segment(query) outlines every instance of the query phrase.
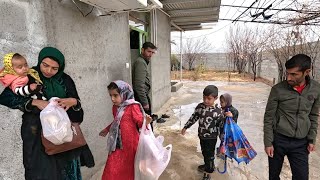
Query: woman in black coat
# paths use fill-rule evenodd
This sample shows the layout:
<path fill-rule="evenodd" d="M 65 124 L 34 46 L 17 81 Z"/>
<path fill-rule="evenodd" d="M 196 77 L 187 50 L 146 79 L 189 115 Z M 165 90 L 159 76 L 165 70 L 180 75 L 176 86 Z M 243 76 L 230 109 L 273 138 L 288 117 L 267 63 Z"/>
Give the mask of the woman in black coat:
<path fill-rule="evenodd" d="M 84 165 L 88 167 L 94 167 L 94 162 L 93 157 L 89 148 L 87 145 L 76 149 L 54 155 L 47 155 L 42 144 L 41 137 L 42 128 L 40 121 L 40 111 L 48 105 L 48 101 L 37 99 L 32 99 L 29 97 L 16 96 L 10 89 L 6 88 L 0 95 L 0 104 L 1 104 L 13 109 L 21 109 L 24 113 L 22 117 L 21 135 L 23 142 L 23 162 L 25 170 L 25 180 L 81 180 L 80 166 Z M 39 52 L 38 65 L 34 69 L 38 71 L 40 77 L 43 83 L 43 91 L 44 95 L 48 100 L 52 97 L 59 97 L 58 104 L 65 109 L 69 117 L 72 122 L 81 123 L 83 120 L 83 111 L 77 91 L 74 82 L 69 75 L 64 73 L 65 63 L 64 56 L 58 49 L 51 47 L 45 47 Z"/>

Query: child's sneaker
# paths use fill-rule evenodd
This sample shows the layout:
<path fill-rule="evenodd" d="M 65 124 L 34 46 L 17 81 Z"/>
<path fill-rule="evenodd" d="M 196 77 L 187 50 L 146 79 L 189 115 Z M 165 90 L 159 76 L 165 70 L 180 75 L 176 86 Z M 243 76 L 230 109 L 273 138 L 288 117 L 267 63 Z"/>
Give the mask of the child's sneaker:
<path fill-rule="evenodd" d="M 211 178 L 210 174 L 204 173 L 204 175 L 202 179 L 203 180 L 211 180 Z"/>
<path fill-rule="evenodd" d="M 201 172 L 205 172 L 205 165 L 203 164 L 204 165 L 199 165 L 198 167 L 198 171 Z"/>
<path fill-rule="evenodd" d="M 199 165 L 198 167 L 198 171 L 201 172 L 205 172 L 205 165 Z M 215 167 L 213 169 L 215 172 Z"/>

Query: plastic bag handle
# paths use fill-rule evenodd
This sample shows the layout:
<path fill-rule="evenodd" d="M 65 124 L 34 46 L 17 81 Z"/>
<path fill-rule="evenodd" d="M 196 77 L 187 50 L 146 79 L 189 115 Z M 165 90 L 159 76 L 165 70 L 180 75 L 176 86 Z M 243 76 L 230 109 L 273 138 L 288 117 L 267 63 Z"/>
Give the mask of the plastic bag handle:
<path fill-rule="evenodd" d="M 165 148 L 164 146 L 165 150 L 166 150 L 170 153 L 167 154 L 169 155 L 167 161 L 166 160 L 165 164 L 168 164 L 171 158 L 172 144 L 167 145 Z"/>
<path fill-rule="evenodd" d="M 172 150 L 172 144 L 170 144 L 164 147 L 164 148 L 169 151 Z M 169 149 L 168 150 L 168 148 L 169 148 Z"/>

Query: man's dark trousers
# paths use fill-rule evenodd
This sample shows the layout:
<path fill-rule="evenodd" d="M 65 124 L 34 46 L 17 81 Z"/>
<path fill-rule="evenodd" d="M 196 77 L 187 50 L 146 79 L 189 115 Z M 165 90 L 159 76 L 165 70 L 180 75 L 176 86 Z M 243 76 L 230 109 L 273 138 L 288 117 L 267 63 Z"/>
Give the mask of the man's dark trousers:
<path fill-rule="evenodd" d="M 292 175 L 292 180 L 307 180 L 309 173 L 308 156 L 309 154 L 307 149 L 308 145 L 307 138 L 299 139 L 289 137 L 279 134 L 275 134 L 273 145 L 274 149 L 274 154 L 273 158 L 268 157 L 269 165 L 269 180 L 280 180 L 280 175 L 284 159 L 284 156 L 287 156 L 290 164 Z"/>
<path fill-rule="evenodd" d="M 144 110 L 146 114 L 150 115 L 151 116 L 152 115 L 151 108 L 151 101 L 149 95 L 148 97 L 148 93 L 146 96 L 148 100 L 149 108 L 148 110 Z M 140 98 L 135 94 L 137 94 L 134 90 L 134 94 L 135 100 L 141 103 L 141 102 Z M 153 122 L 150 123 L 151 127 L 151 128 L 153 132 Z"/>

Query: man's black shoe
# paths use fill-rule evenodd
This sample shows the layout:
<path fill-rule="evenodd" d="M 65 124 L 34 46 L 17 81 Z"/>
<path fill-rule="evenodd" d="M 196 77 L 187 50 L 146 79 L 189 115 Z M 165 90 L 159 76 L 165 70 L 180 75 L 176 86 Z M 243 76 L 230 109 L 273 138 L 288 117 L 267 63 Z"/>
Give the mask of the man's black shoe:
<path fill-rule="evenodd" d="M 157 121 L 158 117 L 158 115 L 154 114 L 151 115 L 152 121 Z"/>
<path fill-rule="evenodd" d="M 162 123 L 166 122 L 166 120 L 162 118 L 158 118 L 160 119 L 157 119 L 157 123 Z"/>
<path fill-rule="evenodd" d="M 161 118 L 170 118 L 170 116 L 166 114 L 162 114 Z"/>

